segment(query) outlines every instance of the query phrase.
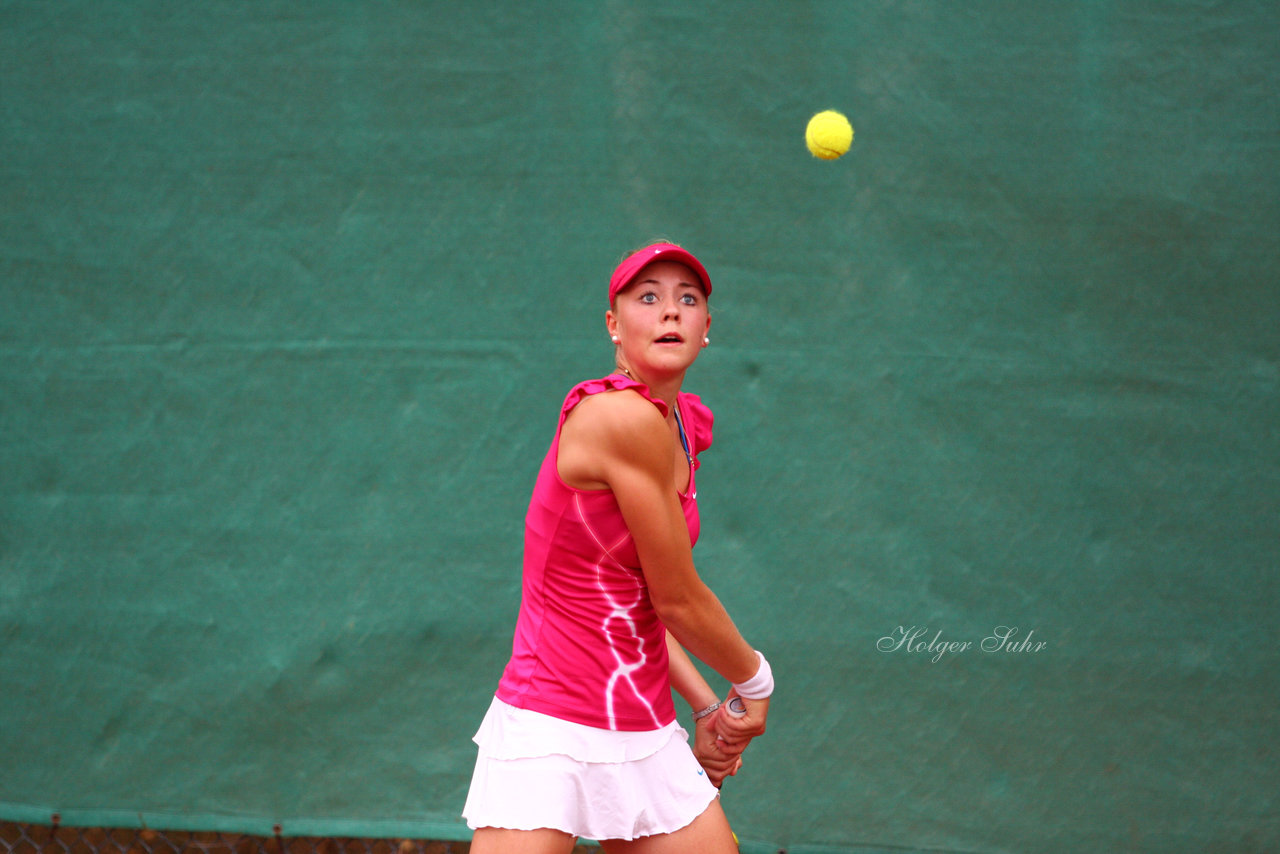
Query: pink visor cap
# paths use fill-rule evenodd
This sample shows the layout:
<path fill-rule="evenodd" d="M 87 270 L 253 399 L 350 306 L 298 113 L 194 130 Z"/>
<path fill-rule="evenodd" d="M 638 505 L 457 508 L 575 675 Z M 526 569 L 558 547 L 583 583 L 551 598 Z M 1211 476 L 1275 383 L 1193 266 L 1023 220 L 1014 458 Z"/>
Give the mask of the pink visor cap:
<path fill-rule="evenodd" d="M 690 252 L 679 246 L 669 243 L 656 243 L 632 253 L 618 265 L 611 276 L 609 290 L 609 299 L 611 303 L 619 292 L 632 282 L 645 266 L 658 261 L 674 261 L 688 266 L 699 278 L 705 293 L 709 296 L 712 289 L 710 278 L 702 264 Z"/>

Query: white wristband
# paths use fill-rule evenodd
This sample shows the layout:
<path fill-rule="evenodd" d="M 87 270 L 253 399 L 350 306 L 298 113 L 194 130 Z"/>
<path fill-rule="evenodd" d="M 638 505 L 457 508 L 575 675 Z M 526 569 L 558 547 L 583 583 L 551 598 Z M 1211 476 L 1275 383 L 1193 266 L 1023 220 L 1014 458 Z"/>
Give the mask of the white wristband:
<path fill-rule="evenodd" d="M 774 681 L 769 663 L 760 652 L 756 651 L 759 661 L 759 667 L 755 675 L 750 679 L 742 683 L 734 683 L 734 688 L 739 696 L 745 699 L 758 700 L 770 697 L 774 689 Z"/>

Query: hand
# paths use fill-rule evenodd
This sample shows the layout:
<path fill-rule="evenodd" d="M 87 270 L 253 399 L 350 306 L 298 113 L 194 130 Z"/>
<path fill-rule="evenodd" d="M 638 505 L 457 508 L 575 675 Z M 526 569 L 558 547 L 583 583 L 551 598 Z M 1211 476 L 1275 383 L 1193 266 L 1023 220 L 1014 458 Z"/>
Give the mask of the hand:
<path fill-rule="evenodd" d="M 714 716 L 715 727 L 719 740 L 721 752 L 740 753 L 752 739 L 761 735 L 765 732 L 770 700 L 766 698 L 761 700 L 741 699 L 746 708 L 746 714 L 739 718 L 727 713 L 726 706 L 738 695 L 732 689 L 724 705 Z"/>
<path fill-rule="evenodd" d="M 724 743 L 719 740 L 715 726 L 716 719 L 724 712 L 722 708 L 695 722 L 694 742 L 693 751 L 696 758 L 707 774 L 710 781 L 719 789 L 727 776 L 735 776 L 742 765 L 741 752 L 746 747 L 745 742 L 737 750 L 727 750 Z"/>

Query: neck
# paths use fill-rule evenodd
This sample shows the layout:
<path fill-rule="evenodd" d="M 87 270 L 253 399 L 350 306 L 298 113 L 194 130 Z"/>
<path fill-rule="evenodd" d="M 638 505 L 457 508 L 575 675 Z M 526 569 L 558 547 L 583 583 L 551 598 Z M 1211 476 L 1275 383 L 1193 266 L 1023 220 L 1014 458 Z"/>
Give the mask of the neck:
<path fill-rule="evenodd" d="M 619 365 L 615 368 L 615 372 L 646 385 L 653 394 L 667 404 L 669 413 L 668 418 L 674 418 L 674 405 L 681 388 L 684 374 L 683 373 L 663 378 L 654 378 L 642 375 L 626 366 Z"/>

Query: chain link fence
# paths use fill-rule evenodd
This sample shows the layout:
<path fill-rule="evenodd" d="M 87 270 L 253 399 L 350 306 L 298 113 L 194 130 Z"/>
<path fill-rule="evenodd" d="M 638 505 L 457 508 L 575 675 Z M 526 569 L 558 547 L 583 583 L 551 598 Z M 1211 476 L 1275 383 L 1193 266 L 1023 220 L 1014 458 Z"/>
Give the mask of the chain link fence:
<path fill-rule="evenodd" d="M 0 854 L 467 854 L 471 846 L 468 842 L 397 839 L 261 836 L 212 832 L 161 831 L 147 829 L 103 828 L 81 828 L 62 825 L 56 822 L 49 825 L 0 822 Z M 574 850 L 575 854 L 599 854 L 600 848 L 579 845 Z"/>

